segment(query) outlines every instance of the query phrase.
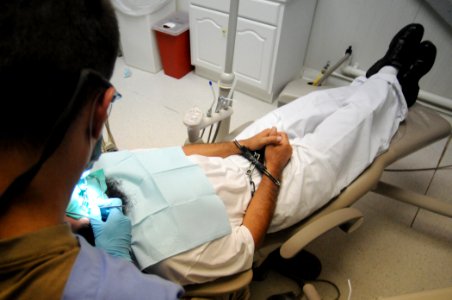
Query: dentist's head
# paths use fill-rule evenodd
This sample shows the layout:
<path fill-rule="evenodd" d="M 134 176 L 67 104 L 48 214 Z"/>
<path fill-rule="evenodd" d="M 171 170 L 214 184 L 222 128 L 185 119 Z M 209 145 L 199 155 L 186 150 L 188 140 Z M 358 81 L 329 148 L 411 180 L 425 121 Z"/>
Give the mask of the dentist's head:
<path fill-rule="evenodd" d="M 0 216 L 3 225 L 13 221 L 18 225 L 0 229 L 1 236 L 13 236 L 61 222 L 71 192 L 86 165 L 93 157 L 93 151 L 97 152 L 103 126 L 108 116 L 109 106 L 117 95 L 115 89 L 108 81 L 112 74 L 119 44 L 119 35 L 117 22 L 109 1 L 105 0 L 5 0 L 0 2 L 0 99 L 1 104 L 0 115 Z"/>

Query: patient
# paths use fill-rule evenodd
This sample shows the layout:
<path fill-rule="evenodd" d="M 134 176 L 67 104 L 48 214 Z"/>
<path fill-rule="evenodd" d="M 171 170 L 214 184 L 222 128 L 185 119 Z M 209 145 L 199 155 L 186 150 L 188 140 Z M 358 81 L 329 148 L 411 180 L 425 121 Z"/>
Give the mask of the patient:
<path fill-rule="evenodd" d="M 324 205 L 357 177 L 379 155 L 387 150 L 391 139 L 406 116 L 409 107 L 415 103 L 419 89 L 418 82 L 432 67 L 436 54 L 436 47 L 429 41 L 421 42 L 424 30 L 420 24 L 410 24 L 400 30 L 390 43 L 387 53 L 368 70 L 366 77 L 356 79 L 350 86 L 314 92 L 276 110 L 256 121 L 239 135 L 236 141 L 209 145 L 189 145 L 177 148 L 110 153 L 102 155 L 94 170 L 102 170 L 106 176 L 118 179 L 130 202 L 127 213 L 132 223 L 132 252 L 139 268 L 146 272 L 156 273 L 180 284 L 201 283 L 251 268 L 254 252 L 262 242 L 266 233 L 279 231 L 296 223 Z M 243 154 L 246 149 L 264 156 L 266 169 L 261 173 Z M 185 240 L 185 233 L 194 238 Z M 149 185 L 153 194 L 149 198 Z M 157 204 L 148 204 L 155 200 Z"/>

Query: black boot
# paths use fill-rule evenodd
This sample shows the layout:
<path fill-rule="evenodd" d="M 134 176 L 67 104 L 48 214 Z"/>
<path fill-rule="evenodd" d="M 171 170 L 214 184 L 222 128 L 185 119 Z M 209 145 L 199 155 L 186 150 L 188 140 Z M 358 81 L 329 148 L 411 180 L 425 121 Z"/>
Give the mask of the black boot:
<path fill-rule="evenodd" d="M 384 57 L 379 60 L 373 65 L 369 69 L 366 73 L 366 77 L 369 78 L 380 70 L 384 66 L 392 66 L 400 70 L 406 65 L 410 65 L 415 55 L 415 51 L 422 39 L 424 29 L 422 25 L 413 23 L 408 25 L 403 28 L 394 36 Z"/>
<path fill-rule="evenodd" d="M 432 42 L 428 41 L 423 41 L 418 47 L 416 56 L 412 64 L 407 68 L 400 71 L 397 76 L 407 103 L 408 107 L 411 107 L 415 102 L 417 98 L 419 91 L 419 81 L 425 74 L 429 72 L 433 65 L 435 61 L 436 55 L 436 47 Z"/>

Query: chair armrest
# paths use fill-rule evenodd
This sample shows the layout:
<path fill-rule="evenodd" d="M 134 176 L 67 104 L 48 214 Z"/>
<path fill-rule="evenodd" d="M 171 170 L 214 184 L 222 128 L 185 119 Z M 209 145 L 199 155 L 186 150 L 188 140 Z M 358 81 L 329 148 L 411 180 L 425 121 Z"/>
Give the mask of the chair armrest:
<path fill-rule="evenodd" d="M 330 230 L 341 225 L 347 224 L 346 228 L 347 232 L 351 232 L 357 229 L 363 223 L 363 216 L 361 212 L 354 208 L 343 208 L 322 216 L 305 226 L 292 235 L 292 237 L 285 241 L 281 247 L 280 253 L 283 258 L 292 258 L 307 245 L 315 239 Z"/>

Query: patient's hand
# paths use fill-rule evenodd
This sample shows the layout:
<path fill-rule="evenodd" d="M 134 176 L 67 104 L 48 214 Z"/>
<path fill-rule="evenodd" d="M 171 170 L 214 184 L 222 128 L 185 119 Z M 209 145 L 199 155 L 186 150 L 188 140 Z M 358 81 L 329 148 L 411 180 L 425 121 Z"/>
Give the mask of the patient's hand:
<path fill-rule="evenodd" d="M 276 134 L 272 134 L 276 132 L 276 128 L 270 128 L 264 130 L 252 137 L 244 140 L 239 141 L 240 144 L 246 147 L 252 151 L 256 151 L 261 149 L 268 145 L 276 145 L 280 143 L 282 139 L 282 137 Z"/>
<path fill-rule="evenodd" d="M 289 142 L 288 135 L 284 132 L 277 132 L 275 128 L 270 133 L 271 136 L 279 136 L 282 140 L 278 143 L 276 143 L 267 145 L 265 152 L 266 166 L 269 171 L 273 176 L 277 176 L 279 177 L 292 156 L 292 147 Z"/>

